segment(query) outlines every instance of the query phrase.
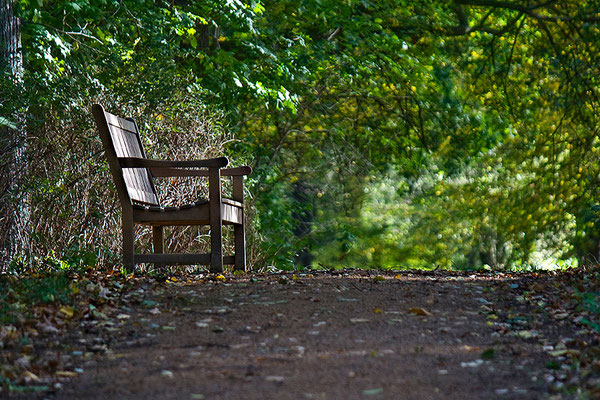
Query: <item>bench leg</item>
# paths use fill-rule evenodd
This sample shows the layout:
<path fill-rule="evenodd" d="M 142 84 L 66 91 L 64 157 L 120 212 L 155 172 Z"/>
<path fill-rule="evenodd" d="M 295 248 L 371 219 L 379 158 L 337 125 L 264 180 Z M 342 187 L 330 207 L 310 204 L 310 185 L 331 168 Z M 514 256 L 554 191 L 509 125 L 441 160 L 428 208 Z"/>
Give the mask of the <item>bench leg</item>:
<path fill-rule="evenodd" d="M 220 170 L 217 168 L 209 168 L 209 210 L 211 242 L 211 255 L 210 272 L 219 273 L 223 271 L 222 231 L 221 193 L 220 174 Z"/>
<path fill-rule="evenodd" d="M 234 231 L 235 255 L 235 261 L 234 270 L 246 271 L 245 233 L 245 214 L 243 210 L 241 212 L 241 224 L 234 224 Z M 244 193 L 243 186 L 244 176 L 232 176 L 233 192 L 233 200 L 243 203 L 244 201 Z"/>
<path fill-rule="evenodd" d="M 218 273 L 223 272 L 222 234 L 222 226 L 220 218 L 219 221 L 214 223 L 211 222 L 210 228 L 211 240 L 211 257 L 210 272 L 214 273 Z"/>
<path fill-rule="evenodd" d="M 160 254 L 164 253 L 164 245 L 163 226 L 153 226 L 153 253 L 156 254 Z M 154 266 L 157 267 L 162 266 L 160 265 L 164 265 L 160 263 L 154 263 Z"/>
<path fill-rule="evenodd" d="M 132 223 L 128 223 L 124 221 L 122 225 L 123 247 L 123 264 L 129 274 L 134 271 L 135 264 L 134 263 L 134 228 Z"/>
<path fill-rule="evenodd" d="M 246 271 L 246 265 L 245 242 L 245 234 L 244 224 L 234 224 L 234 232 L 235 254 L 235 261 L 234 270 Z"/>

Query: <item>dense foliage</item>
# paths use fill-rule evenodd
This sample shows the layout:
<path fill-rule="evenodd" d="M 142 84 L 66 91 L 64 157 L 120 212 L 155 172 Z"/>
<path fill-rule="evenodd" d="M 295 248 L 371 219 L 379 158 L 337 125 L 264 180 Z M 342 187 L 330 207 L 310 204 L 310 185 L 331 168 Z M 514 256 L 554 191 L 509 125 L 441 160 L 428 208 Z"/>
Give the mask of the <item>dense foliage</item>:
<path fill-rule="evenodd" d="M 124 110 L 140 115 L 148 132 L 148 141 L 162 151 L 174 145 L 180 133 L 174 129 L 161 138 L 154 128 L 165 125 L 160 110 L 169 109 L 173 125 L 195 116 L 189 104 L 205 110 L 201 123 L 219 127 L 204 133 L 213 143 L 209 152 L 223 148 L 238 162 L 250 162 L 255 170 L 249 195 L 253 203 L 253 264 L 289 267 L 295 264 L 371 267 L 434 266 L 461 268 L 526 266 L 598 258 L 600 252 L 598 170 L 600 4 L 596 1 L 524 3 L 487 0 L 426 1 L 354 0 L 216 1 L 82 0 L 20 0 L 25 64 L 24 88 L 16 88 L 6 79 L 1 82 L 0 123 L 14 125 L 25 115 L 32 166 L 25 190 L 32 193 L 35 252 L 48 253 L 56 243 L 76 254 L 91 252 L 102 256 L 119 250 L 113 228 L 118 216 L 110 186 L 104 165 L 88 111 L 92 101 L 102 101 L 111 111 Z M 235 133 L 237 140 L 225 142 L 222 126 Z"/>

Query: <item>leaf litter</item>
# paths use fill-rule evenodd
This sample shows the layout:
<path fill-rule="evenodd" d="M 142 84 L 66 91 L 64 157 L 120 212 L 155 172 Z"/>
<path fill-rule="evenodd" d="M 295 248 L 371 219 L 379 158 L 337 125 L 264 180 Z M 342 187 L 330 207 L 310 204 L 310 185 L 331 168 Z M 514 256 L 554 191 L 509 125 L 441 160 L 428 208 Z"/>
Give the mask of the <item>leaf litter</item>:
<path fill-rule="evenodd" d="M 370 363 L 377 362 L 375 371 L 398 371 L 400 360 L 409 357 L 414 368 L 424 367 L 445 380 L 464 379 L 469 370 L 479 370 L 478 379 L 469 378 L 475 389 L 482 373 L 498 379 L 503 375 L 506 382 L 469 398 L 485 398 L 491 396 L 531 398 L 558 396 L 569 398 L 600 396 L 600 358 L 597 297 L 593 295 L 600 286 L 597 267 L 556 273 L 500 274 L 496 273 L 474 274 L 444 272 L 404 271 L 377 275 L 375 279 L 360 271 L 287 275 L 282 286 L 282 275 L 181 275 L 165 281 L 94 271 L 74 276 L 69 302 L 61 304 L 34 304 L 16 318 L 0 325 L 2 393 L 30 393 L 35 396 L 54 391 L 59 398 L 86 393 L 87 379 L 101 379 L 92 372 L 99 366 L 108 368 L 107 360 L 132 360 L 125 375 L 137 373 L 133 361 L 138 348 L 145 356 L 161 349 L 161 341 L 178 334 L 184 350 L 186 341 L 192 344 L 194 367 L 182 364 L 176 348 L 164 356 L 160 375 L 167 377 L 178 369 L 184 381 L 188 369 L 212 374 L 214 382 L 239 376 L 232 372 L 216 373 L 211 361 L 235 359 L 247 365 L 237 380 L 252 383 L 258 377 L 277 384 L 284 390 L 302 386 L 302 376 L 293 371 L 314 369 L 319 377 L 310 381 L 322 394 L 335 389 L 366 396 L 395 396 L 399 384 L 372 374 Z M 345 357 L 353 357 L 366 365 L 346 373 L 349 380 L 340 388 L 332 381 L 324 386 L 318 384 L 334 371 L 346 368 Z M 281 342 L 288 328 L 297 333 L 304 320 L 309 333 L 315 325 L 329 328 L 315 336 L 305 336 L 306 343 Z M 187 398 L 214 397 L 216 388 L 206 384 Z M 417 385 L 408 392 L 432 395 L 433 385 Z M 298 304 L 303 293 L 319 294 L 318 300 Z M 420 319 L 384 318 L 390 314 L 415 314 Z M 310 320 L 302 309 L 307 307 L 325 318 Z M 360 382 L 367 377 L 380 384 L 365 388 Z M 351 296 L 340 297 L 332 287 L 342 288 Z M 444 346 L 456 349 L 458 344 L 464 347 L 450 353 L 443 351 Z M 252 300 L 257 293 L 270 300 Z M 353 340 L 343 339 L 346 331 L 353 335 Z M 191 326 L 196 334 L 186 339 Z M 440 302 L 456 305 L 444 309 Z M 113 381 L 118 386 L 122 370 Z M 212 315 L 210 319 L 201 319 L 203 313 Z M 142 399 L 145 388 L 137 388 Z M 251 390 L 247 398 L 254 398 Z"/>

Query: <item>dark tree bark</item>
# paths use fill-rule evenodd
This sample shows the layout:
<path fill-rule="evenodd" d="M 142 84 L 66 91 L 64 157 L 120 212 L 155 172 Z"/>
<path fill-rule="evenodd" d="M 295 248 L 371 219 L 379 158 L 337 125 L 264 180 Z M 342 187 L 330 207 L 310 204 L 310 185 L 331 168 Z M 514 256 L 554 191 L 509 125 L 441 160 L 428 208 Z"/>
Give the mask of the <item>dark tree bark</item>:
<path fill-rule="evenodd" d="M 299 211 L 292 214 L 294 221 L 293 233 L 298 240 L 306 237 L 312 232 L 314 220 L 313 210 L 314 206 L 313 199 L 314 192 L 311 188 L 310 185 L 302 181 L 298 181 L 292 185 L 293 190 L 292 195 L 293 199 L 298 202 L 300 209 Z M 307 246 L 298 251 L 295 257 L 295 262 L 304 267 L 309 267 L 312 263 L 314 256 L 310 250 L 310 244 L 307 244 Z"/>
<path fill-rule="evenodd" d="M 0 133 L 3 139 L 2 148 L 6 150 L 8 157 L 5 158 L 6 170 L 4 186 L 0 200 L 3 212 L 1 218 L 6 220 L 1 224 L 9 229 L 1 236 L 0 271 L 7 261 L 19 254 L 27 253 L 29 249 L 29 235 L 28 228 L 30 217 L 30 204 L 29 197 L 23 187 L 24 179 L 28 171 L 28 163 L 26 155 L 26 138 L 25 123 L 15 97 L 8 100 L 9 108 L 14 108 L 15 114 L 7 116 L 10 123 L 0 126 Z M 15 95 L 22 93 L 23 77 L 24 70 L 21 40 L 21 27 L 19 18 L 15 14 L 17 0 L 0 0 L 0 67 L 4 76 L 7 76 L 15 90 L 9 91 Z M 11 100 L 15 106 L 11 107 Z"/>

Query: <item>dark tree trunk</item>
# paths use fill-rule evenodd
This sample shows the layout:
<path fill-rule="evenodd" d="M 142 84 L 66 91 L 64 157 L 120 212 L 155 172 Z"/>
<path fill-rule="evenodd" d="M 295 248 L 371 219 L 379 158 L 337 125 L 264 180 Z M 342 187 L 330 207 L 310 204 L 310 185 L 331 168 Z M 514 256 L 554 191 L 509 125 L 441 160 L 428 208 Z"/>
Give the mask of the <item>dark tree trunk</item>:
<path fill-rule="evenodd" d="M 28 163 L 26 155 L 26 134 L 23 114 L 15 96 L 13 99 L 9 99 L 8 106 L 14 110 L 14 114 L 6 116 L 10 122 L 0 127 L 0 132 L 3 138 L 3 148 L 7 150 L 8 157 L 4 160 L 6 164 L 5 182 L 0 205 L 3 210 L 4 225 L 9 230 L 2 236 L 0 254 L 0 261 L 4 266 L 6 261 L 19 254 L 27 253 L 29 249 L 29 235 L 28 228 L 30 217 L 30 204 L 29 197 L 23 188 L 24 178 L 28 171 Z M 0 0 L 0 59 L 2 72 L 7 74 L 15 90 L 10 91 L 16 96 L 22 91 L 24 67 L 21 40 L 21 27 L 19 19 L 15 13 L 17 0 Z"/>
<path fill-rule="evenodd" d="M 23 63 L 21 43 L 21 28 L 19 20 L 15 13 L 16 0 L 0 0 L 0 18 L 2 30 L 2 56 L 5 62 L 5 66 L 11 74 L 13 80 L 17 82 L 22 82 L 23 76 Z"/>
<path fill-rule="evenodd" d="M 298 240 L 302 239 L 311 234 L 313 227 L 314 220 L 313 209 L 313 195 L 314 191 L 310 188 L 310 185 L 302 181 L 299 181 L 293 184 L 292 198 L 299 204 L 299 210 L 293 213 L 294 225 L 293 233 Z M 299 266 L 308 267 L 312 264 L 314 257 L 310 250 L 310 243 L 306 243 L 306 246 L 298 250 L 295 256 L 295 261 Z"/>

